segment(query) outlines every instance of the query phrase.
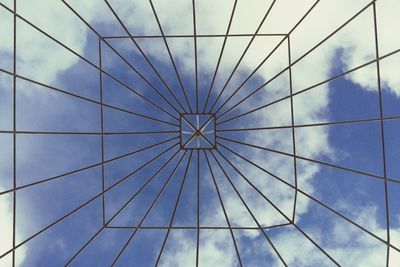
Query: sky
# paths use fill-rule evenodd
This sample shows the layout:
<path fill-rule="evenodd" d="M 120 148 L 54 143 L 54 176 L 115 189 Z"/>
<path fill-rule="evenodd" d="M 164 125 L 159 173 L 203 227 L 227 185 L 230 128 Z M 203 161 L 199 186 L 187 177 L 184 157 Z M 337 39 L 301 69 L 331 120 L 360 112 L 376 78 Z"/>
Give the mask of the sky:
<path fill-rule="evenodd" d="M 14 49 L 14 0 L 0 0 L 0 174 L 0 266 L 265 266 L 400 266 L 400 78 L 400 37 L 393 26 L 400 24 L 398 0 L 317 1 L 262 0 L 143 1 L 138 0 L 74 1 L 17 0 Z M 195 125 L 198 113 L 201 126 L 211 113 L 213 120 L 203 131 L 217 131 L 209 140 L 217 147 L 210 150 L 193 150 L 196 141 L 185 149 L 180 144 L 188 139 L 182 131 L 190 131 L 182 117 Z M 201 139 L 199 146 L 209 148 L 208 144 Z M 14 62 L 16 71 L 14 88 Z"/>

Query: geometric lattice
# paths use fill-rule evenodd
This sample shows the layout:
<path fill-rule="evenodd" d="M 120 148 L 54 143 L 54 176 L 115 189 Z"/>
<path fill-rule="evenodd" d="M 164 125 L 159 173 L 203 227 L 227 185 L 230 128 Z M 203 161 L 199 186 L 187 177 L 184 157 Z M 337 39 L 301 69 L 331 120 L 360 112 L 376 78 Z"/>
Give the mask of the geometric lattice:
<path fill-rule="evenodd" d="M 395 34 L 386 35 L 380 31 L 379 22 L 384 20 L 389 10 L 383 8 L 379 17 L 379 2 L 348 3 L 346 19 L 336 19 L 328 3 L 322 18 L 311 20 L 323 1 L 315 1 L 296 11 L 299 4 L 271 1 L 256 8 L 251 13 L 236 0 L 202 9 L 200 1 L 132 3 L 106 0 L 93 6 L 61 0 L 57 5 L 66 13 L 60 17 L 30 16 L 34 4 L 17 5 L 18 0 L 0 2 L 1 18 L 9 33 L 0 49 L 0 119 L 0 143 L 2 160 L 0 174 L 0 215 L 8 219 L 0 226 L 5 242 L 0 244 L 0 266 L 73 266 L 159 266 L 367 266 L 397 266 L 400 261 L 399 208 L 400 184 L 399 161 L 398 52 Z M 70 33 L 51 28 L 68 15 L 75 22 Z M 56 58 L 64 52 L 75 59 Z M 95 13 L 98 4 L 103 12 Z"/>

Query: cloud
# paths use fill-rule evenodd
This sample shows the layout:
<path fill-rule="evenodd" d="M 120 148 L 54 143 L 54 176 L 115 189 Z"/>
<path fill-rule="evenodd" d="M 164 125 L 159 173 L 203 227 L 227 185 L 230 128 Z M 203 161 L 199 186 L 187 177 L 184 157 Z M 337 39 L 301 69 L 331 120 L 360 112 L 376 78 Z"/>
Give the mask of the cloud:
<path fill-rule="evenodd" d="M 54 81 L 59 73 L 64 71 L 77 62 L 77 59 L 72 57 L 69 52 L 61 48 L 48 39 L 22 22 L 18 21 L 17 26 L 17 67 L 20 74 L 35 78 L 45 83 L 49 83 Z M 36 2 L 22 1 L 18 3 L 18 13 L 24 16 L 38 27 L 42 27 L 48 33 L 58 37 L 63 36 L 62 41 L 81 52 L 86 42 L 86 32 L 83 25 L 78 25 L 69 17 L 65 16 L 65 12 L 57 2 L 35 1 Z M 9 36 L 11 41 L 13 34 L 13 19 L 7 19 L 0 31 L 2 36 Z M 13 54 L 13 41 L 9 42 L 2 42 L 0 49 L 2 53 Z M 12 14 L 8 12 L 8 16 L 12 18 Z M 3 8 L 2 12 L 7 13 Z M 31 7 L 35 4 L 35 8 Z M 52 22 L 57 21 L 57 23 Z"/>
<path fill-rule="evenodd" d="M 12 246 L 13 236 L 12 237 L 13 229 L 13 217 L 12 196 L 9 194 L 5 195 L 0 195 L 0 236 L 2 237 L 0 240 L 0 254 L 2 254 L 9 250 Z M 23 261 L 26 256 L 26 248 L 20 248 L 18 251 L 18 257 L 16 257 L 16 265 L 19 266 Z M 12 254 L 9 255 L 2 259 L 0 259 L 0 265 L 5 267 L 11 265 L 12 258 Z M 5 179 L 6 176 L 0 175 L 1 180 Z M 3 191 L 3 188 L 0 187 L 0 191 Z M 18 240 L 18 231 L 16 237 Z"/>
<path fill-rule="evenodd" d="M 375 43 L 373 14 L 371 9 L 368 16 L 363 16 L 361 20 L 356 24 L 356 28 L 352 32 L 352 36 L 344 35 L 341 39 L 342 46 L 344 49 L 344 56 L 343 60 L 348 68 L 353 67 L 369 60 L 375 59 Z M 400 7 L 400 2 L 393 0 L 388 0 L 384 1 L 377 1 L 377 18 L 379 56 L 383 56 L 400 48 L 400 37 L 393 34 L 393 25 L 398 25 L 400 20 L 396 12 Z M 381 66 L 381 71 L 382 87 L 398 97 L 400 96 L 400 76 L 395 74 L 396 72 L 399 55 L 385 59 L 380 62 Z M 377 86 L 376 74 L 377 72 L 376 68 L 367 68 L 365 72 L 359 74 L 355 73 L 349 77 L 352 81 L 369 90 L 376 90 Z"/>
<path fill-rule="evenodd" d="M 365 234 L 355 227 L 350 225 L 346 222 L 338 217 L 334 217 L 327 228 L 328 229 L 317 228 L 317 233 L 314 231 L 311 235 L 323 248 L 329 254 L 340 264 L 348 266 L 381 266 L 386 260 L 386 246 L 382 243 Z M 278 247 L 289 247 L 283 251 L 285 259 L 287 260 L 288 265 L 311 266 L 317 265 L 330 266 L 331 262 L 309 242 L 300 234 L 295 231 L 283 231 L 274 238 Z M 372 232 L 378 234 L 385 234 L 386 229 L 380 227 L 376 219 L 377 206 L 363 206 L 355 215 L 357 221 L 363 221 L 368 220 L 368 224 L 372 227 Z M 399 261 L 400 254 L 392 249 L 390 259 L 390 266 L 395 266 Z M 392 240 L 399 240 L 400 236 L 397 229 L 392 236 Z M 306 232 L 313 231 L 313 226 L 308 226 Z M 370 216 L 371 212 L 374 215 Z"/>
<path fill-rule="evenodd" d="M 202 266 L 234 266 L 236 262 L 236 253 L 235 255 L 231 237 L 228 231 L 210 231 L 202 231 L 200 245 L 199 264 Z M 184 231 L 175 231 L 174 233 L 168 241 L 168 243 L 171 247 L 165 251 L 161 259 L 161 266 L 190 266 L 195 265 L 196 252 L 195 247 L 196 241 L 193 235 L 185 234 Z"/>

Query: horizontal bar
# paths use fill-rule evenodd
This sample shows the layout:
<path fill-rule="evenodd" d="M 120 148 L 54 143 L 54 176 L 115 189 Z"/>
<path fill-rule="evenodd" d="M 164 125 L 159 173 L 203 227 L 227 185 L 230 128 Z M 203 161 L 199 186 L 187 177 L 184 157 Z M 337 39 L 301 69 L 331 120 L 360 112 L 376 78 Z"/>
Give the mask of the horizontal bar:
<path fill-rule="evenodd" d="M 202 230 L 229 230 L 230 228 L 227 226 L 200 226 L 199 229 Z M 141 226 L 138 228 L 145 230 L 168 230 L 169 226 Z M 172 226 L 171 229 L 174 230 L 197 230 L 197 226 Z M 135 226 L 107 226 L 104 228 L 113 229 L 135 229 L 139 227 Z M 232 226 L 231 229 L 237 230 L 261 230 L 257 227 L 241 227 L 237 226 L 237 227 Z M 269 229 L 291 225 L 293 223 L 285 223 L 284 224 L 280 224 L 269 226 L 265 226 L 261 228 L 263 229 Z"/>
<path fill-rule="evenodd" d="M 62 132 L 54 131 L 17 131 L 15 132 L 17 134 L 32 135 L 140 135 L 145 134 L 143 135 L 152 134 L 164 134 L 179 133 L 179 131 L 175 131 L 172 130 L 168 131 L 145 131 L 139 132 L 141 131 L 135 132 L 102 132 L 78 132 L 60 131 Z M 11 134 L 15 133 L 10 130 L 0 130 L 0 134 Z"/>
<path fill-rule="evenodd" d="M 341 121 L 329 122 L 323 122 L 306 124 L 292 125 L 277 126 L 261 127 L 248 128 L 222 129 L 216 131 L 219 132 L 229 132 L 250 131 L 270 130 L 279 129 L 283 129 L 300 128 L 311 127 L 326 126 L 335 125 L 348 124 L 357 123 L 376 122 L 388 120 L 396 120 L 400 119 L 400 116 L 389 116 L 391 117 L 377 118 L 366 119 L 354 120 Z"/>
<path fill-rule="evenodd" d="M 199 34 L 193 35 L 187 34 L 185 35 L 164 35 L 165 38 L 195 38 L 193 37 L 202 38 L 223 37 L 227 35 L 223 34 Z M 163 38 L 163 36 L 161 35 L 129 35 L 131 36 L 126 35 L 122 35 L 120 36 L 102 36 L 101 38 L 106 40 L 107 39 L 124 39 L 133 38 L 137 39 L 140 38 L 144 39 L 149 38 Z M 285 36 L 288 34 L 284 33 L 271 33 L 269 34 L 266 33 L 262 34 L 256 34 L 256 36 L 260 37 L 273 36 Z M 254 36 L 254 34 L 248 34 L 241 33 L 237 34 L 228 34 L 227 36 L 230 37 L 250 37 Z"/>

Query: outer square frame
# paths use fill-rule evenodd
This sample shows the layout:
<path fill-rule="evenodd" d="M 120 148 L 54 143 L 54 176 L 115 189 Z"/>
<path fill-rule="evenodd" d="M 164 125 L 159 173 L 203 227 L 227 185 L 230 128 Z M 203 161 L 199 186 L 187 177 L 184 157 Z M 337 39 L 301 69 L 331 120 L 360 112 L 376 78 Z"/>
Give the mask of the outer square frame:
<path fill-rule="evenodd" d="M 217 113 L 205 112 L 183 112 L 179 114 L 179 147 L 181 150 L 194 151 L 213 151 L 218 150 L 217 133 Z M 182 129 L 182 117 L 186 115 L 197 115 L 195 114 L 204 115 L 209 115 L 213 117 L 214 121 L 214 147 L 208 148 L 185 148 L 183 147 L 181 131 Z M 290 222 L 288 223 L 273 225 L 264 226 L 263 229 L 292 225 L 295 223 L 297 200 L 297 193 L 298 189 L 297 184 L 297 160 L 296 156 L 293 158 L 295 182 L 294 187 L 295 192 L 292 211 L 293 211 Z M 106 220 L 106 211 L 107 207 L 105 198 L 105 194 L 103 194 L 103 224 L 105 228 L 112 229 L 136 229 L 138 225 L 109 225 L 105 224 Z M 284 42 L 287 49 L 288 64 L 291 66 L 292 62 L 291 59 L 291 55 L 290 34 L 260 34 L 256 35 L 265 37 L 270 36 L 282 36 L 288 38 Z M 111 39 L 130 39 L 130 36 L 101 36 L 99 39 L 99 44 Z M 133 36 L 132 37 L 141 39 L 154 38 L 162 38 L 163 36 L 142 36 Z M 292 84 L 290 81 L 290 100 L 293 101 L 293 91 Z M 292 128 L 293 145 L 295 150 L 295 127 Z M 165 36 L 167 38 L 188 38 L 188 36 Z M 149 229 L 165 229 L 165 226 L 153 226 Z M 207 226 L 203 229 L 220 229 L 216 226 L 212 225 L 211 226 Z M 101 67 L 102 57 L 102 51 L 100 48 L 99 53 L 99 61 Z M 99 80 L 100 78 L 100 87 L 102 92 L 102 76 L 100 70 Z M 290 66 L 288 71 L 291 81 L 292 77 L 292 68 Z M 252 227 L 235 227 L 238 229 L 249 229 Z M 293 109 L 293 105 L 291 105 L 290 112 L 294 114 Z M 103 97 L 101 94 L 100 99 L 101 103 L 103 103 Z M 200 37 L 218 37 L 217 36 L 197 36 Z M 195 229 L 188 225 L 187 229 Z M 181 229 L 178 227 L 172 227 L 172 229 Z M 105 177 L 103 177 L 103 184 L 105 184 Z M 294 123 L 294 117 L 292 119 L 292 126 Z M 102 167 L 104 169 L 104 163 Z M 102 134 L 102 139 L 104 138 Z M 293 153 L 296 155 L 296 152 Z"/>

